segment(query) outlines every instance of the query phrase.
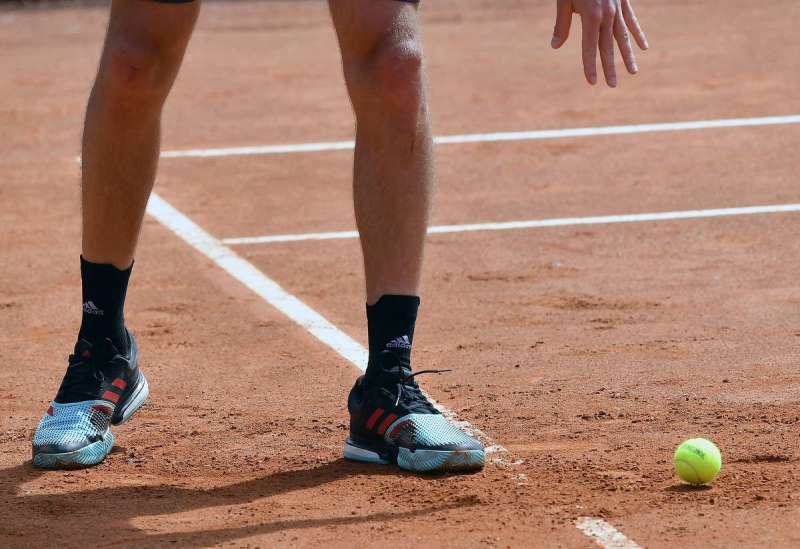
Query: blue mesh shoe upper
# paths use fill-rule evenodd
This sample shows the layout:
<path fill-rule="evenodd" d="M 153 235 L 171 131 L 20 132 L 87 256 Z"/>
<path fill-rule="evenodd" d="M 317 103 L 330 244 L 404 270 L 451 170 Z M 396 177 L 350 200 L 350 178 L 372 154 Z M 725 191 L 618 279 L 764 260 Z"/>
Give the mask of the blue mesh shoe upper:
<path fill-rule="evenodd" d="M 41 453 L 57 454 L 73 452 L 102 439 L 108 430 L 113 410 L 113 405 L 106 401 L 100 400 L 89 401 L 61 404 L 53 402 L 39 423 L 32 441 L 34 453 Z"/>
<path fill-rule="evenodd" d="M 442 414 L 409 414 L 398 419 L 386 429 L 384 437 L 387 442 L 398 447 L 413 449 L 426 449 L 444 451 L 479 450 L 483 449 L 482 444 L 451 423 Z"/>
<path fill-rule="evenodd" d="M 101 462 L 111 450 L 114 439 L 109 427 L 123 422 L 142 405 L 148 393 L 146 380 L 138 368 L 138 351 L 135 340 L 127 331 L 128 348 L 121 352 L 108 340 L 91 342 L 82 339 L 77 342 L 74 352 L 69 358 L 69 365 L 56 396 L 39 423 L 32 442 L 33 460 L 35 465 L 48 468 L 92 465 Z"/>
<path fill-rule="evenodd" d="M 348 401 L 350 416 L 350 436 L 353 443 L 363 448 L 370 448 L 383 455 L 383 449 L 394 449 L 403 448 L 411 450 L 421 449 L 448 452 L 475 451 L 482 452 L 483 447 L 481 443 L 448 421 L 435 407 L 415 381 L 416 375 L 432 372 L 439 373 L 439 370 L 428 370 L 412 373 L 410 366 L 397 355 L 390 351 L 383 351 L 365 375 L 360 377 L 351 391 Z"/>

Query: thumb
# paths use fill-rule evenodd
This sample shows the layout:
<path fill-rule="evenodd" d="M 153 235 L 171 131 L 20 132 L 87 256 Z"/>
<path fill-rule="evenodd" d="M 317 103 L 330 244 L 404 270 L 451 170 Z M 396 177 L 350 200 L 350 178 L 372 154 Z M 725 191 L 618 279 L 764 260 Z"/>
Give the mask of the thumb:
<path fill-rule="evenodd" d="M 573 9 L 571 0 L 557 0 L 557 13 L 553 36 L 551 42 L 551 47 L 558 49 L 567 41 L 569 34 L 571 25 Z"/>

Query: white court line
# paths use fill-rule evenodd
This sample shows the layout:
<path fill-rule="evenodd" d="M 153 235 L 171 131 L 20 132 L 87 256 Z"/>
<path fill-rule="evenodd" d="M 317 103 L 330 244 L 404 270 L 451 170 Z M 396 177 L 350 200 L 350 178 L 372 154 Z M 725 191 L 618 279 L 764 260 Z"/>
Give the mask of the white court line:
<path fill-rule="evenodd" d="M 285 290 L 245 259 L 241 257 L 153 192 L 148 203 L 147 212 L 158 221 L 195 249 L 207 257 L 232 276 L 315 337 L 362 371 L 366 368 L 369 351 L 303 302 Z M 494 442 L 483 432 L 466 421 L 458 419 L 452 411 L 430 399 L 438 410 L 454 423 L 481 441 L 492 456 L 489 461 L 504 465 L 518 465 L 522 461 L 514 461 L 506 448 Z"/>
<path fill-rule="evenodd" d="M 619 215 L 580 217 L 489 223 L 433 226 L 428 228 L 428 234 L 434 234 L 523 229 L 565 226 L 640 222 L 700 218 L 795 212 L 800 212 L 800 204 L 773 205 L 727 208 Z M 222 243 L 229 245 L 259 244 L 313 240 L 350 239 L 358 237 L 358 231 L 342 231 L 338 232 L 303 233 L 295 234 L 229 238 L 222 239 Z"/>
<path fill-rule="evenodd" d="M 596 544 L 606 549 L 641 549 L 640 546 L 631 540 L 609 523 L 601 519 L 597 519 L 589 517 L 583 517 L 576 522 L 575 526 L 587 536 L 593 539 Z"/>
<path fill-rule="evenodd" d="M 442 136 L 434 138 L 435 144 L 455 144 L 549 139 L 558 138 L 633 134 L 723 128 L 796 124 L 800 123 L 800 115 L 707 120 L 684 122 L 574 128 L 515 132 L 484 133 Z M 295 144 L 235 147 L 163 151 L 161 158 L 197 158 L 317 152 L 349 150 L 354 149 L 354 141 L 337 141 Z"/>

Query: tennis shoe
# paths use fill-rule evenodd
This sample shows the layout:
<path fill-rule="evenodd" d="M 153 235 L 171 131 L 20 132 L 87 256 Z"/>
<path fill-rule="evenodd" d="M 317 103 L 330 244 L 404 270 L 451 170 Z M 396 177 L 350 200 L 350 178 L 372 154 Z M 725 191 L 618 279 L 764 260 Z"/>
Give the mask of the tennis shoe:
<path fill-rule="evenodd" d="M 95 344 L 81 338 L 77 343 L 73 353 L 69 358 L 68 368 L 57 394 L 39 423 L 32 442 L 33 465 L 50 469 L 87 467 L 102 462 L 111 451 L 115 440 L 109 426 L 124 423 L 143 405 L 149 394 L 148 382 L 138 366 L 139 357 L 137 344 L 131 333 L 126 331 L 129 342 L 127 354 L 120 352 L 108 338 Z"/>
<path fill-rule="evenodd" d="M 350 435 L 345 442 L 344 457 L 351 460 L 382 464 L 394 463 L 403 469 L 415 472 L 439 472 L 481 469 L 485 462 L 485 451 L 481 443 L 448 421 L 427 397 L 416 382 L 416 376 L 429 373 L 440 373 L 448 370 L 424 370 L 413 374 L 407 361 L 391 350 L 384 350 L 366 374 L 358 378 L 347 399 L 350 416 Z"/>

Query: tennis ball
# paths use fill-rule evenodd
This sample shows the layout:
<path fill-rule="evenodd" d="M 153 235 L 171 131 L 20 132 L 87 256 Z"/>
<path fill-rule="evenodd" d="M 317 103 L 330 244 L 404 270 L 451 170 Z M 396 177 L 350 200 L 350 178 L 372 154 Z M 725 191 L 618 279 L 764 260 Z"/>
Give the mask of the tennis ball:
<path fill-rule="evenodd" d="M 707 439 L 699 438 L 694 438 L 685 441 L 677 447 L 674 457 L 674 465 L 677 475 L 686 482 L 695 485 L 707 484 L 715 479 L 721 469 L 722 461 L 720 452 L 716 445 Z"/>

